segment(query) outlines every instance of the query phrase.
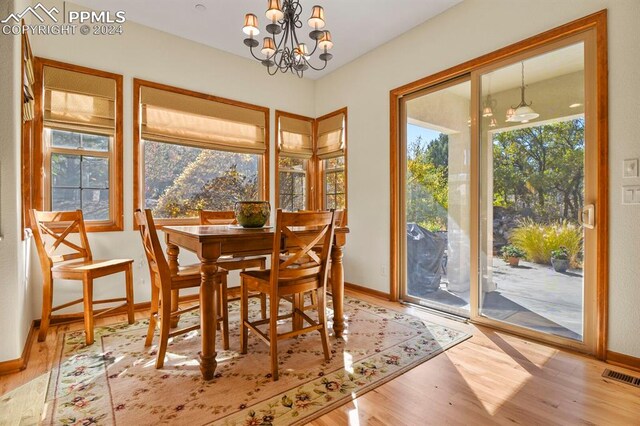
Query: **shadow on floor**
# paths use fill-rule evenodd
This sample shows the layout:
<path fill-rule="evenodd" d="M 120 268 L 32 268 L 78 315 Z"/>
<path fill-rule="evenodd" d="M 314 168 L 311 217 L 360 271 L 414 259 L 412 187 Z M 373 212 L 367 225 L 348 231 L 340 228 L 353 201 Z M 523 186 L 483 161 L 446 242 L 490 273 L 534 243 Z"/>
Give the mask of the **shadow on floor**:
<path fill-rule="evenodd" d="M 573 331 L 520 305 L 505 297 L 498 291 L 494 291 L 485 294 L 483 299 L 482 314 L 490 318 L 533 329 L 539 331 L 565 337 L 576 340 L 582 340 L 581 336 Z"/>

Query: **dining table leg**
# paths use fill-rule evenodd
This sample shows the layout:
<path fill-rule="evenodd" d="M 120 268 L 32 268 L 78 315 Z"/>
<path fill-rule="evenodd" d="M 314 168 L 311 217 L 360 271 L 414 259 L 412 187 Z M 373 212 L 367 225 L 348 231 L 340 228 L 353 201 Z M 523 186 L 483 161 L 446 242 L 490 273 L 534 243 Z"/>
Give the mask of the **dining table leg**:
<path fill-rule="evenodd" d="M 180 250 L 178 246 L 173 244 L 167 244 L 167 255 L 169 267 L 170 271 L 172 275 L 176 275 L 179 268 L 179 263 L 178 259 Z M 175 312 L 179 310 L 179 290 L 177 289 L 171 291 L 171 312 Z M 170 321 L 170 328 L 177 328 L 179 321 L 179 316 L 173 316 Z"/>
<path fill-rule="evenodd" d="M 345 326 L 344 323 L 344 312 L 343 308 L 344 304 L 344 279 L 343 256 L 343 250 L 342 246 L 334 245 L 332 249 L 331 258 L 331 270 L 332 296 L 334 313 L 333 322 L 333 328 L 336 337 L 342 337 Z"/>
<path fill-rule="evenodd" d="M 202 349 L 199 355 L 200 369 L 204 379 L 209 380 L 213 379 L 216 367 L 217 367 L 215 346 L 216 332 L 217 306 L 217 294 L 218 284 L 217 267 L 215 262 L 206 260 L 202 260 L 201 267 L 200 307 L 201 333 Z"/>

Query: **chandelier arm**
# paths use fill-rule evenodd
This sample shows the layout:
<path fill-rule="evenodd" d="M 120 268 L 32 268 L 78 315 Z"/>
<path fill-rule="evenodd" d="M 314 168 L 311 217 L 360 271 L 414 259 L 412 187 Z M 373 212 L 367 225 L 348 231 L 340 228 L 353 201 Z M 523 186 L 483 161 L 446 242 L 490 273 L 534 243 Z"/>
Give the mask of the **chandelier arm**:
<path fill-rule="evenodd" d="M 328 61 L 325 60 L 323 66 L 318 68 L 314 67 L 311 63 L 307 62 L 308 66 L 314 70 L 319 71 L 323 70 L 327 67 Z"/>
<path fill-rule="evenodd" d="M 313 49 L 309 54 L 310 58 L 311 57 L 314 55 L 318 48 L 319 44 L 319 40 L 317 38 L 315 41 L 315 45 Z"/>
<path fill-rule="evenodd" d="M 271 66 L 269 66 L 267 67 L 267 71 L 270 76 L 273 76 L 277 74 L 278 70 L 278 68 L 276 64 L 273 74 L 271 71 Z"/>
<path fill-rule="evenodd" d="M 257 60 L 261 62 L 264 59 L 259 58 L 254 54 L 253 49 L 255 48 L 251 47 L 250 48 L 250 52 L 253 57 Z"/>

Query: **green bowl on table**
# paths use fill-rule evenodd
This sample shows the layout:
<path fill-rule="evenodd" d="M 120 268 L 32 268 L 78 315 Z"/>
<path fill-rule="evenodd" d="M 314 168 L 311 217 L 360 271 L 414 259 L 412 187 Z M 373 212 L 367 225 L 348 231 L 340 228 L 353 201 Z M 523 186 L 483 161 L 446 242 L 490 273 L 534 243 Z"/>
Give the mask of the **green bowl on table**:
<path fill-rule="evenodd" d="M 265 225 L 270 215 L 270 205 L 268 201 L 239 201 L 235 203 L 234 211 L 236 219 L 239 225 L 245 228 L 259 228 Z"/>

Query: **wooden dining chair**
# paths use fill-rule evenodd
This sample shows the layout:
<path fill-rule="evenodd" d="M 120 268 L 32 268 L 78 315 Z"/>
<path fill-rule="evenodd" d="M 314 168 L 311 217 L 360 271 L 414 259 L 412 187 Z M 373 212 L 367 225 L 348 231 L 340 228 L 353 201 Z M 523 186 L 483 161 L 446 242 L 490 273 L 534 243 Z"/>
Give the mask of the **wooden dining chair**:
<path fill-rule="evenodd" d="M 303 295 L 301 303 L 302 301 L 303 310 L 310 310 L 317 309 L 317 305 L 318 301 L 317 296 L 317 292 L 313 291 L 310 294 L 310 304 L 305 305 L 305 299 Z M 335 228 L 339 228 L 343 225 L 344 215 L 344 210 L 335 210 L 334 218 Z M 290 256 L 291 252 L 290 250 L 286 252 L 281 254 L 281 260 L 284 261 Z M 304 256 L 298 259 L 295 263 L 304 263 L 308 261 L 308 257 Z M 298 210 L 298 212 L 312 212 L 315 210 Z M 330 272 L 331 260 L 329 255 L 329 264 L 328 268 Z M 331 280 L 331 275 L 329 271 L 328 280 L 328 284 Z M 286 299 L 293 303 L 293 301 L 289 296 L 284 299 Z M 317 247 L 313 249 L 318 251 Z"/>
<path fill-rule="evenodd" d="M 255 268 L 262 270 L 266 268 L 266 256 L 223 256 L 218 259 L 217 264 L 228 271 L 235 270 L 243 271 Z M 199 210 L 200 225 L 237 225 L 237 220 L 233 211 L 223 211 Z M 258 293 L 253 293 L 249 297 L 258 297 L 260 301 L 261 315 L 262 319 L 266 319 L 266 295 Z M 240 286 L 228 287 L 228 301 L 232 301 L 240 299 Z M 219 306 L 223 303 L 219 298 Z"/>
<path fill-rule="evenodd" d="M 172 272 L 165 257 L 158 237 L 151 210 L 147 209 L 142 212 L 139 208 L 135 213 L 135 218 L 141 234 L 144 249 L 148 263 L 151 281 L 151 311 L 145 346 L 151 345 L 157 323 L 160 323 L 160 336 L 156 362 L 156 368 L 162 368 L 163 366 L 169 338 L 201 328 L 199 324 L 171 331 L 171 318 L 179 316 L 199 308 L 199 305 L 172 311 L 172 292 L 179 289 L 199 287 L 201 283 L 200 264 L 181 267 L 176 272 Z M 220 286 L 219 293 L 225 302 L 216 319 L 217 324 L 222 324 L 223 349 L 229 349 L 228 314 L 226 299 L 227 270 L 219 268 L 214 277 L 216 284 Z"/>
<path fill-rule="evenodd" d="M 278 209 L 273 244 L 272 259 L 278 259 L 278 264 L 272 264 L 270 269 L 265 271 L 249 271 L 241 273 L 241 353 L 247 353 L 247 341 L 249 329 L 270 346 L 271 372 L 273 380 L 278 380 L 278 361 L 277 344 L 278 340 L 286 339 L 312 331 L 319 331 L 325 359 L 329 360 L 330 356 L 326 316 L 326 285 L 328 273 L 328 264 L 334 232 L 334 212 L 310 212 L 288 213 Z M 250 322 L 248 314 L 248 294 L 251 290 L 268 295 L 270 301 L 269 318 Z M 316 291 L 318 295 L 318 321 L 313 320 L 304 311 L 302 304 L 302 296 L 308 291 Z M 279 316 L 279 303 L 272 303 L 285 296 L 292 296 L 293 308 L 290 314 Z M 277 328 L 278 320 L 292 318 L 292 331 L 279 334 Z M 283 261 L 280 255 L 286 247 L 292 254 Z M 268 332 L 262 331 L 257 327 L 268 324 Z M 308 261 L 303 263 L 298 261 L 306 257 Z M 313 249 L 318 246 L 322 248 L 317 252 Z M 304 322 L 310 324 L 304 327 Z"/>
<path fill-rule="evenodd" d="M 94 318 L 126 306 L 129 325 L 134 322 L 134 301 L 133 290 L 132 259 L 94 260 L 92 254 L 86 232 L 82 211 L 43 212 L 33 209 L 29 211 L 33 234 L 41 266 L 43 279 L 43 299 L 42 316 L 38 336 L 40 342 L 45 341 L 49 323 L 54 318 L 51 313 L 83 302 L 84 311 L 85 341 L 88 346 L 94 342 Z M 94 279 L 121 272 L 125 273 L 126 297 L 100 300 L 93 300 Z M 53 305 L 53 279 L 80 280 L 83 284 L 83 297 L 55 307 Z M 121 302 L 126 303 L 94 313 L 94 305 Z M 70 236 L 78 234 L 78 242 L 71 241 Z"/>

